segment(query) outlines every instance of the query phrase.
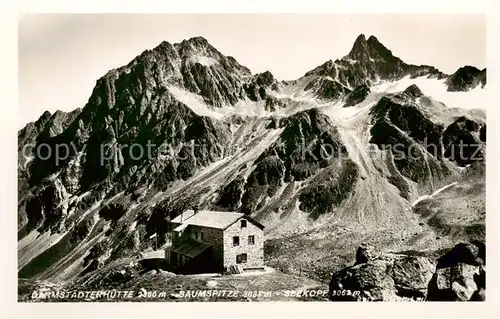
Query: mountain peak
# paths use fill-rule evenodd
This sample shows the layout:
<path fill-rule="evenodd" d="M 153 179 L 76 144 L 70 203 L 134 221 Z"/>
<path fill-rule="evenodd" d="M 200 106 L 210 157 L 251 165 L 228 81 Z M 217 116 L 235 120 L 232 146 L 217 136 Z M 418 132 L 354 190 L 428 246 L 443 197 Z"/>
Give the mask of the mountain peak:
<path fill-rule="evenodd" d="M 364 34 L 360 34 L 356 39 L 348 56 L 356 59 L 361 58 L 367 50 L 368 48 L 366 38 Z"/>
<path fill-rule="evenodd" d="M 200 36 L 196 36 L 183 41 L 179 43 L 174 44 L 174 46 L 179 53 L 180 57 L 185 56 L 197 55 L 201 54 L 218 59 L 222 57 L 222 54 L 204 38 Z"/>
<path fill-rule="evenodd" d="M 183 41 L 177 44 L 182 47 L 188 46 L 199 47 L 205 47 L 209 46 L 211 47 L 210 43 L 203 37 L 199 36 L 195 36 L 188 39 L 183 40 Z"/>
<path fill-rule="evenodd" d="M 194 36 L 196 37 L 192 37 L 186 40 L 183 40 L 189 43 L 196 44 L 209 44 L 207 40 L 204 37 L 200 36 Z"/>
<path fill-rule="evenodd" d="M 45 110 L 42 115 L 41 115 L 39 119 L 50 118 L 52 115 L 50 111 L 46 110 Z"/>
<path fill-rule="evenodd" d="M 348 56 L 353 59 L 360 60 L 365 60 L 369 58 L 375 58 L 387 60 L 394 58 L 391 51 L 384 46 L 376 37 L 372 35 L 367 39 L 364 34 L 360 34 L 356 39 L 350 52 Z"/>
<path fill-rule="evenodd" d="M 466 65 L 461 67 L 455 72 L 447 78 L 448 91 L 467 91 L 474 88 L 480 84 L 483 88 L 486 84 L 486 69 L 481 70 L 476 67 L 470 65 Z"/>
<path fill-rule="evenodd" d="M 35 122 L 37 125 L 46 123 L 52 116 L 52 113 L 47 110 L 43 112 L 43 113 Z"/>
<path fill-rule="evenodd" d="M 391 51 L 380 42 L 374 35 L 370 36 L 367 42 L 370 48 L 376 52 L 379 57 L 384 59 L 385 60 L 393 59 L 394 57 Z"/>
<path fill-rule="evenodd" d="M 356 39 L 353 46 L 354 46 L 354 47 L 363 43 L 366 43 L 366 37 L 362 32 Z"/>
<path fill-rule="evenodd" d="M 417 98 L 423 96 L 423 94 L 419 87 L 415 84 L 412 84 L 404 90 L 404 93 L 412 97 Z"/>
<path fill-rule="evenodd" d="M 368 38 L 367 42 L 372 43 L 380 43 L 378 39 L 373 35 L 372 35 Z"/>

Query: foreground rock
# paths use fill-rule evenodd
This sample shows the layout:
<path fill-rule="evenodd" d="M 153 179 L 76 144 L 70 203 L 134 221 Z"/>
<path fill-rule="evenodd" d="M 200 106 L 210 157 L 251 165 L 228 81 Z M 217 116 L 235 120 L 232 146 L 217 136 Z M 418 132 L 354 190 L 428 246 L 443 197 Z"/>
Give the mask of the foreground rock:
<path fill-rule="evenodd" d="M 484 300 L 485 280 L 485 244 L 481 242 L 474 242 L 470 244 L 459 244 L 442 257 L 438 259 L 437 268 L 435 273 L 429 284 L 428 296 L 428 300 L 441 301 L 462 301 L 473 300 L 480 301 Z"/>
<path fill-rule="evenodd" d="M 414 256 L 399 254 L 376 254 L 370 245 L 363 244 L 358 248 L 355 264 L 333 274 L 330 284 L 330 301 L 387 301 L 391 300 L 446 301 L 479 301 L 484 300 L 485 292 L 485 244 L 481 242 L 474 242 L 469 244 L 460 243 L 444 255 L 436 260 L 430 257 Z"/>

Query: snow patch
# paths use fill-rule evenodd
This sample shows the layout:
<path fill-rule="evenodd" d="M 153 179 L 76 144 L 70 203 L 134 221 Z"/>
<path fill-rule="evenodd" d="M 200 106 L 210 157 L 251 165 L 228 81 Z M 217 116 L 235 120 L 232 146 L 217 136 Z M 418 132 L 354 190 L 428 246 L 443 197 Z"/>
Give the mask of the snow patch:
<path fill-rule="evenodd" d="M 169 86 L 168 89 L 171 94 L 178 100 L 187 106 L 198 115 L 211 117 L 217 119 L 221 119 L 227 115 L 239 115 L 247 117 L 265 117 L 271 115 L 271 112 L 266 111 L 264 101 L 259 101 L 255 102 L 247 99 L 238 102 L 232 106 L 228 105 L 218 108 L 209 105 L 204 102 L 201 96 L 173 86 Z"/>
<path fill-rule="evenodd" d="M 135 230 L 137 225 L 137 221 L 133 221 L 129 228 L 129 232 L 130 230 L 131 232 Z"/>
<path fill-rule="evenodd" d="M 222 118 L 224 115 L 218 112 L 212 110 L 210 106 L 205 103 L 202 98 L 198 95 L 179 88 L 173 86 L 169 86 L 168 89 L 171 94 L 178 100 L 188 106 L 192 111 L 198 115 L 202 116 L 206 116 L 218 119 Z"/>
<path fill-rule="evenodd" d="M 413 83 L 419 87 L 423 94 L 443 103 L 448 107 L 455 107 L 463 109 L 488 109 L 488 98 L 486 89 L 479 86 L 471 90 L 464 92 L 451 92 L 447 91 L 446 79 L 428 78 L 424 76 L 411 79 L 409 75 L 397 81 L 382 82 L 376 85 L 371 88 L 373 92 L 378 92 L 393 93 L 403 91 Z"/>
<path fill-rule="evenodd" d="M 417 200 L 412 203 L 412 207 L 414 207 L 420 202 L 424 200 L 429 199 L 443 191 L 452 186 L 456 185 L 459 182 L 454 182 L 445 186 L 444 186 L 437 190 L 433 193 L 429 195 L 426 195 L 420 196 Z"/>
<path fill-rule="evenodd" d="M 197 63 L 201 64 L 205 66 L 210 66 L 218 64 L 218 61 L 213 58 L 205 56 L 194 56 L 190 58 L 190 61 L 193 63 Z"/>
<path fill-rule="evenodd" d="M 239 101 L 234 106 L 228 105 L 218 108 L 208 105 L 204 102 L 201 96 L 173 86 L 169 86 L 168 89 L 171 94 L 178 100 L 187 106 L 198 115 L 211 117 L 216 119 L 220 119 L 227 115 L 237 115 L 253 117 L 263 117 L 268 116 L 272 113 L 266 111 L 263 100 L 256 102 L 248 100 Z"/>
<path fill-rule="evenodd" d="M 266 111 L 266 110 L 262 101 L 257 102 L 249 101 L 251 100 L 246 100 L 244 101 L 240 101 L 235 104 L 233 109 L 232 112 L 236 114 L 244 116 L 259 117 L 264 117 L 270 115 L 270 112 Z"/>
<path fill-rule="evenodd" d="M 352 65 L 353 64 L 359 63 L 358 62 L 358 60 L 351 59 L 346 57 L 345 57 L 342 59 Z"/>

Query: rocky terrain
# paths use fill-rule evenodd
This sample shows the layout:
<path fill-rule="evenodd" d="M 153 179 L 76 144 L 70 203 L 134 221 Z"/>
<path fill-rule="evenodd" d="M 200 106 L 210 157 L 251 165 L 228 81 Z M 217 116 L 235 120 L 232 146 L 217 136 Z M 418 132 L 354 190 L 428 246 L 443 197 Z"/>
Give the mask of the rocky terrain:
<path fill-rule="evenodd" d="M 121 302 L 125 301 L 142 302 L 158 302 L 165 301 L 178 302 L 195 301 L 199 302 L 236 301 L 242 302 L 259 301 L 328 301 L 328 285 L 307 278 L 303 278 L 279 272 L 274 272 L 239 275 L 216 275 L 212 274 L 198 275 L 177 275 L 161 269 L 152 269 L 144 265 L 133 262 L 125 265 L 113 263 L 97 272 L 90 273 L 71 283 L 53 283 L 45 281 L 21 280 L 19 286 L 19 300 L 25 302 L 83 302 L 87 301 L 100 302 Z M 105 296 L 71 297 L 71 292 L 112 291 L 131 291 L 131 295 L 123 296 L 111 295 Z M 207 295 L 207 291 L 226 291 L 226 295 Z M 59 294 L 51 298 L 42 297 L 52 293 Z M 304 295 L 304 291 L 315 291 L 309 295 Z M 63 296 L 60 292 L 70 292 L 67 296 Z"/>
<path fill-rule="evenodd" d="M 148 238 L 156 232 L 160 246 L 168 241 L 166 222 L 190 206 L 249 214 L 266 226 L 266 264 L 294 276 L 323 283 L 330 282 L 332 272 L 348 266 L 353 259 L 356 247 L 365 242 L 393 254 L 374 268 L 407 264 L 403 252 L 427 253 L 447 250 L 460 242 L 485 241 L 485 182 L 486 120 L 483 104 L 473 98 L 486 90 L 486 72 L 467 65 L 449 76 L 431 66 L 406 64 L 373 36 L 360 35 L 347 55 L 334 61 L 330 60 L 292 81 L 278 81 L 271 72 L 255 74 L 199 37 L 172 44 L 165 41 L 154 48 L 143 52 L 126 65 L 110 71 L 98 80 L 85 106 L 72 112 L 46 112 L 35 122 L 29 123 L 18 132 L 18 278 L 36 281 L 70 283 L 100 272 L 112 263 L 135 256 L 155 244 Z M 433 260 L 408 259 L 412 267 L 436 269 Z M 422 274 L 421 282 L 426 281 L 430 271 Z"/>
<path fill-rule="evenodd" d="M 345 301 L 361 300 L 372 301 L 395 301 L 400 300 L 423 301 L 485 301 L 485 267 L 486 263 L 485 254 L 486 248 L 484 242 L 474 241 L 470 243 L 460 243 L 436 259 L 430 254 L 396 254 L 392 253 L 376 254 L 369 245 L 363 244 L 357 249 L 355 264 L 333 274 L 330 284 L 330 300 Z M 361 291 L 360 295 L 342 295 L 341 290 Z"/>

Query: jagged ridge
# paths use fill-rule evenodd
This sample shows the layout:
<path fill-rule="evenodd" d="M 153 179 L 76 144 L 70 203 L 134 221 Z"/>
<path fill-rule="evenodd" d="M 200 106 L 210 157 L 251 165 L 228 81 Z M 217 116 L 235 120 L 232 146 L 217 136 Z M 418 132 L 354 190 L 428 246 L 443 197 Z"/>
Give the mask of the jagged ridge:
<path fill-rule="evenodd" d="M 368 141 L 379 146 L 401 143 L 406 151 L 415 144 L 420 155 L 411 161 L 397 160 L 374 164 L 370 158 L 359 158 L 350 149 L 349 128 L 333 120 L 320 109 L 324 100 L 340 101 L 354 109 L 376 94 L 370 87 L 377 81 L 423 76 L 444 79 L 448 77 L 432 67 L 408 65 L 396 57 L 373 36 L 367 39 L 361 34 L 348 55 L 340 60 L 326 62 L 294 82 L 278 82 L 270 72 L 253 75 L 233 58 L 222 54 L 199 36 L 174 45 L 164 41 L 154 49 L 145 51 L 125 66 L 109 72 L 98 80 L 85 108 L 68 114 L 45 114 L 35 123 L 29 124 L 18 133 L 19 149 L 28 142 L 46 143 L 53 149 L 60 145 L 71 145 L 66 158 L 57 160 L 55 154 L 19 161 L 20 189 L 19 204 L 20 274 L 24 277 L 68 279 L 99 268 L 111 260 L 133 255 L 148 247 L 147 237 L 155 232 L 159 234 L 161 244 L 166 241 L 166 221 L 194 203 L 204 207 L 241 211 L 256 216 L 280 236 L 327 226 L 332 218 L 347 217 L 349 209 L 363 203 L 358 190 L 370 190 L 372 198 L 395 198 L 409 206 L 409 200 L 458 176 L 459 168 L 443 157 L 461 141 L 476 137 L 485 142 L 485 124 L 472 119 L 458 119 L 452 124 L 435 123 L 423 101 L 425 97 L 418 87 L 413 86 L 397 94 L 380 96 L 365 118 L 373 123 Z M 218 113 L 220 109 L 232 111 L 238 102 L 247 107 L 261 106 L 269 113 L 265 118 Z M 138 158 L 120 146 L 137 145 L 148 150 L 148 143 L 152 143 L 151 156 Z M 425 156 L 430 151 L 422 145 L 425 138 L 443 147 L 436 156 Z M 295 99 L 294 94 L 312 93 L 316 102 L 311 104 Z M 382 189 L 378 183 L 395 184 L 400 193 L 395 196 L 390 189 Z M 401 207 L 382 212 L 391 219 Z M 202 114 L 193 100 L 207 109 Z M 470 164 L 450 158 L 460 166 Z M 366 166 L 373 169 L 367 179 Z M 189 148 L 194 143 L 206 148 Z M 385 225 L 382 217 L 377 225 Z"/>

